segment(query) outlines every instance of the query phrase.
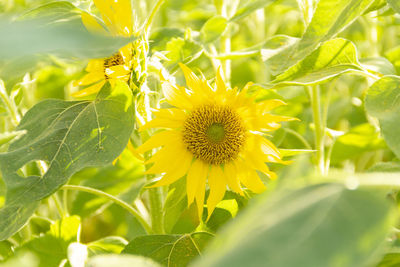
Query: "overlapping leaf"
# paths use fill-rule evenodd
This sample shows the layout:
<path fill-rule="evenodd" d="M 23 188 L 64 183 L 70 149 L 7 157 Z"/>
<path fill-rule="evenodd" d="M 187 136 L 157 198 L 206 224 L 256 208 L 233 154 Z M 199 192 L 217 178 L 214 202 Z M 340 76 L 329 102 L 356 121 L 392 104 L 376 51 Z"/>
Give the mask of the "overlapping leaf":
<path fill-rule="evenodd" d="M 400 77 L 396 76 L 387 76 L 377 81 L 368 89 L 365 100 L 365 106 L 368 113 L 373 116 L 379 119 L 381 129 L 384 139 L 391 150 L 395 153 L 397 157 L 400 157 L 400 127 L 399 123 L 400 119 Z"/>
<path fill-rule="evenodd" d="M 373 0 L 320 0 L 318 3 L 311 22 L 310 23 L 301 39 L 293 45 L 286 48 L 278 54 L 270 58 L 267 63 L 271 67 L 271 72 L 275 75 L 281 73 L 307 56 L 322 43 L 329 40 L 334 37 L 340 32 L 354 21 L 358 17 L 375 1 Z"/>
<path fill-rule="evenodd" d="M 70 176 L 84 167 L 100 165 L 109 163 L 117 157 L 126 145 L 133 127 L 132 94 L 126 83 L 119 82 L 112 90 L 108 83 L 104 86 L 94 101 L 74 101 L 46 100 L 38 104 L 26 113 L 17 130 L 26 130 L 27 134 L 10 145 L 9 152 L 0 155 L 0 168 L 7 187 L 6 204 L 0 211 L 0 240 L 6 239 L 21 228 L 27 221 L 37 206 L 40 200 L 50 195 L 67 182 Z M 24 178 L 19 175 L 19 169 L 30 162 L 40 160 L 48 163 L 48 170 L 41 176 L 31 176 Z"/>
<path fill-rule="evenodd" d="M 385 197 L 384 191 L 380 191 L 374 188 L 360 188 L 356 190 L 350 190 L 339 184 L 320 184 L 293 191 L 277 191 L 274 195 L 266 196 L 244 212 L 233 222 L 222 231 L 207 248 L 202 258 L 192 265 L 198 267 L 229 266 L 233 267 L 246 266 L 250 267 L 263 266 L 285 267 L 290 266 L 306 267 L 315 266 L 340 266 L 344 267 L 363 266 L 368 266 L 377 260 L 374 253 L 380 250 L 391 227 L 394 222 L 394 218 L 390 204 Z"/>
<path fill-rule="evenodd" d="M 189 262 L 200 255 L 201 255 L 201 251 L 207 243 L 212 238 L 211 234 L 203 232 L 180 235 L 153 235 L 137 237 L 128 244 L 122 253 L 126 253 L 148 257 L 168 267 L 182 267 L 187 266 Z"/>

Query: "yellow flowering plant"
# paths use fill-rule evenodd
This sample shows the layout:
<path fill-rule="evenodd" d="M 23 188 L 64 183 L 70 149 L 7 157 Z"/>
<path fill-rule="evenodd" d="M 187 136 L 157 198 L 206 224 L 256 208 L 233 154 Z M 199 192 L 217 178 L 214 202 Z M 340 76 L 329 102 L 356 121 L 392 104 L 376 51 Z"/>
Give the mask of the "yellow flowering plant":
<path fill-rule="evenodd" d="M 400 106 L 398 100 L 400 96 L 400 37 L 397 33 L 399 6 L 394 0 L 207 0 L 203 1 L 165 0 L 9 0 L 0 2 L 0 267 L 84 267 L 142 266 L 147 267 L 253 267 L 398 266 L 400 261 L 398 223 L 400 136 Z"/>

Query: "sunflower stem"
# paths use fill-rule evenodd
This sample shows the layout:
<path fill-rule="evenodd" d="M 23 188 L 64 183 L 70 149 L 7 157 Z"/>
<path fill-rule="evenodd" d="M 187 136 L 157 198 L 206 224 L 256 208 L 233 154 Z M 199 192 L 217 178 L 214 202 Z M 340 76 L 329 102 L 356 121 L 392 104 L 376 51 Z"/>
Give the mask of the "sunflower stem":
<path fill-rule="evenodd" d="M 73 190 L 85 192 L 93 194 L 98 196 L 103 197 L 113 202 L 126 210 L 130 213 L 136 218 L 146 231 L 146 232 L 151 234 L 152 230 L 150 226 L 147 222 L 136 209 L 135 209 L 129 204 L 122 200 L 103 191 L 89 187 L 82 186 L 78 185 L 65 185 L 61 187 L 61 189 L 66 190 Z"/>
<path fill-rule="evenodd" d="M 18 111 L 18 109 L 14 102 L 15 101 L 12 101 L 7 92 L 3 81 L 0 80 L 0 97 L 3 102 L 4 103 L 11 118 L 11 120 L 14 126 L 17 126 L 19 123 L 21 119 L 21 117 Z"/>
<path fill-rule="evenodd" d="M 155 15 L 161 6 L 164 2 L 166 0 L 158 0 L 156 4 L 153 8 L 150 15 L 147 20 L 144 28 L 145 30 L 145 32 L 147 32 L 149 31 L 155 16 Z"/>
<path fill-rule="evenodd" d="M 151 226 L 153 234 L 164 234 L 165 232 L 164 228 L 163 205 L 163 195 L 162 188 L 158 187 L 154 188 L 148 188 L 149 202 L 149 211 L 151 219 Z M 146 117 L 146 120 L 149 121 L 152 119 L 151 107 L 150 90 L 147 86 L 144 86 L 144 101 Z M 141 134 L 142 143 L 146 142 L 150 138 L 150 134 L 148 131 Z M 150 159 L 152 155 L 152 151 L 144 153 L 145 162 Z M 147 181 L 151 181 L 155 176 L 151 174 L 147 174 L 146 177 Z M 150 168 L 150 164 L 146 164 L 145 166 L 146 172 Z"/>
<path fill-rule="evenodd" d="M 231 37 L 229 25 L 228 24 L 227 28 L 220 38 L 220 54 L 230 54 L 231 52 Z M 230 87 L 231 73 L 231 60 L 229 59 L 222 59 L 220 60 L 224 76 L 224 80 L 227 86 Z M 225 3 L 219 11 L 221 16 L 228 18 L 228 13 L 226 4 Z"/>
<path fill-rule="evenodd" d="M 322 121 L 321 108 L 320 93 L 320 89 L 317 84 L 309 88 L 314 124 L 315 128 L 314 130 L 315 140 L 315 144 L 317 163 L 317 168 L 320 174 L 325 175 L 325 166 L 324 147 L 325 131 L 324 126 Z"/>

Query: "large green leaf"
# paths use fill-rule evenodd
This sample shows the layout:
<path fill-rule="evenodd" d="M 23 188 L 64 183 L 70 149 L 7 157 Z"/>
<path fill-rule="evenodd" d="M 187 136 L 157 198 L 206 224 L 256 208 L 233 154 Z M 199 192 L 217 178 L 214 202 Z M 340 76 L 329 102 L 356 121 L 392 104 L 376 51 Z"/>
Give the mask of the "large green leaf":
<path fill-rule="evenodd" d="M 392 8 L 398 13 L 400 13 L 400 1 L 396 0 L 387 0 L 387 1 Z"/>
<path fill-rule="evenodd" d="M 98 58 L 108 56 L 114 53 L 121 47 L 135 38 L 127 38 L 99 35 L 88 32 L 81 20 L 81 11 L 69 2 L 62 1 L 47 4 L 30 11 L 19 18 L 18 21 L 0 20 L 0 35 L 8 38 L 0 38 L 0 57 L 2 60 L 7 59 L 14 59 L 22 57 L 31 56 L 35 54 L 51 53 L 63 56 L 83 58 Z"/>
<path fill-rule="evenodd" d="M 182 267 L 187 266 L 189 262 L 200 255 L 201 255 L 201 251 L 207 243 L 212 238 L 211 234 L 204 232 L 197 232 L 195 233 L 180 235 L 152 235 L 137 237 L 129 243 L 123 251 L 125 253 L 139 255 L 151 258 L 156 261 L 163 264 L 164 266 L 173 267 Z"/>
<path fill-rule="evenodd" d="M 272 82 L 275 87 L 290 85 L 308 85 L 317 83 L 341 74 L 353 70 L 361 70 L 357 57 L 356 49 L 353 43 L 347 40 L 341 38 L 337 38 L 326 42 L 323 44 L 316 50 L 299 62 L 280 75 Z"/>
<path fill-rule="evenodd" d="M 258 9 L 263 8 L 268 4 L 269 4 L 275 1 L 276 0 L 246 0 L 243 5 L 239 7 L 235 14 L 234 15 L 230 20 L 231 21 L 236 21 L 250 14 Z"/>
<path fill-rule="evenodd" d="M 345 134 L 337 138 L 332 151 L 331 160 L 332 163 L 337 163 L 349 159 L 354 158 L 365 152 L 378 150 L 386 148 L 386 145 L 382 138 L 379 136 L 379 132 L 371 125 L 367 123 L 356 126 Z"/>
<path fill-rule="evenodd" d="M 374 0 L 320 0 L 318 3 L 314 14 L 312 20 L 301 39 L 293 45 L 285 49 L 280 53 L 272 57 L 267 61 L 271 68 L 271 72 L 275 75 L 280 73 L 298 62 L 308 55 L 322 43 L 334 37 L 345 28 L 349 25 L 367 9 Z"/>
<path fill-rule="evenodd" d="M 161 267 L 161 265 L 148 258 L 138 256 L 128 255 L 108 254 L 110 255 L 102 255 L 96 256 L 90 259 L 86 265 L 88 267 L 131 267 L 135 266 L 140 267 Z"/>
<path fill-rule="evenodd" d="M 384 193 L 374 188 L 370 189 L 362 188 L 355 190 L 346 189 L 343 185 L 331 183 L 311 186 L 294 191 L 278 191 L 271 195 L 266 195 L 252 206 L 247 208 L 241 215 L 222 231 L 207 248 L 202 257 L 193 266 L 199 267 L 228 266 L 233 267 L 245 266 L 249 267 L 264 266 L 285 267 L 289 266 L 306 267 L 331 266 L 351 267 L 358 266 L 366 266 L 376 259 L 374 253 L 381 248 L 394 220 L 391 206 Z"/>
<path fill-rule="evenodd" d="M 396 76 L 386 76 L 376 82 L 368 89 L 365 100 L 365 106 L 368 113 L 378 118 L 383 136 L 390 149 L 395 153 L 397 157 L 400 157 L 400 127 L 399 123 L 400 117 L 400 103 L 398 100 L 400 96 L 400 77 Z"/>
<path fill-rule="evenodd" d="M 21 228 L 27 221 L 37 206 L 40 200 L 50 195 L 67 182 L 70 176 L 84 167 L 100 165 L 109 163 L 118 156 L 127 144 L 134 122 L 131 91 L 125 83 L 119 81 L 113 89 L 108 82 L 102 89 L 94 101 L 76 101 L 46 100 L 36 105 L 25 114 L 17 130 L 26 130 L 27 134 L 10 145 L 9 152 L 0 154 L 0 166 L 7 189 L 6 205 L 0 211 L 0 240 L 6 239 Z M 48 163 L 48 170 L 41 176 L 32 176 L 24 178 L 19 175 L 18 170 L 26 164 L 39 159 Z"/>

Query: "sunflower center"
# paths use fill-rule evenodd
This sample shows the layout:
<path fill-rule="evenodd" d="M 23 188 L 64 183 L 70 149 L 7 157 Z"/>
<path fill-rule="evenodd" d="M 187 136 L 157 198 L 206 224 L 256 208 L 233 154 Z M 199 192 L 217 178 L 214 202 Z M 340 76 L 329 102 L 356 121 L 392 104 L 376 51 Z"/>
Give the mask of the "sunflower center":
<path fill-rule="evenodd" d="M 104 62 L 104 68 L 109 68 L 113 66 L 122 65 L 124 64 L 124 60 L 121 54 L 119 52 L 110 57 L 105 59 Z"/>
<path fill-rule="evenodd" d="M 235 159 L 238 155 L 245 141 L 245 129 L 242 121 L 239 115 L 229 107 L 216 105 L 204 105 L 192 111 L 192 112 L 185 121 L 183 129 L 183 140 L 187 148 L 195 157 L 204 161 L 210 164 L 223 164 Z"/>
<path fill-rule="evenodd" d="M 221 142 L 224 138 L 225 136 L 225 132 L 224 127 L 222 124 L 218 123 L 212 123 L 206 131 L 207 137 L 208 137 L 210 141 L 217 143 Z"/>

